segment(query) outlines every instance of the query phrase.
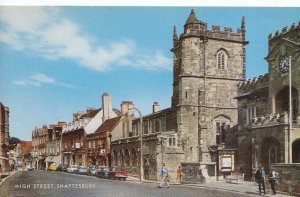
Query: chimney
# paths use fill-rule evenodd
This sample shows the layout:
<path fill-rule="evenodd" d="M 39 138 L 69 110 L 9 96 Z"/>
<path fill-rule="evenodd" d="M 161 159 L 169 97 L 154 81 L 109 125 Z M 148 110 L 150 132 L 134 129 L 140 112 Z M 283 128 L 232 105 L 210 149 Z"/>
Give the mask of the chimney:
<path fill-rule="evenodd" d="M 107 119 L 111 118 L 112 116 L 112 104 L 111 97 L 106 91 L 104 94 L 103 92 L 102 98 L 102 102 L 103 118 L 103 122 Z"/>
<path fill-rule="evenodd" d="M 129 116 L 130 115 L 134 113 L 134 110 L 129 110 L 135 107 L 134 106 L 134 105 L 132 101 L 122 101 L 121 106 L 121 111 L 122 115 L 126 114 L 127 112 Z"/>
<path fill-rule="evenodd" d="M 160 111 L 160 106 L 158 102 L 154 102 L 153 107 L 153 113 L 155 113 L 159 111 Z"/>
<path fill-rule="evenodd" d="M 59 121 L 58 124 L 59 127 L 62 127 L 66 125 L 66 122 L 62 121 Z"/>

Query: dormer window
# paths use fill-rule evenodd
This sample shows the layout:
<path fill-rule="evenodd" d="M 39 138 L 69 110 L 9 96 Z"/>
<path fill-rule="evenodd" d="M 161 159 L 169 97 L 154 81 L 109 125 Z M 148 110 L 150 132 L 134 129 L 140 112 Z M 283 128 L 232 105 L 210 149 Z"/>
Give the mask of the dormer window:
<path fill-rule="evenodd" d="M 227 57 L 228 57 L 227 53 L 223 50 L 219 50 L 217 53 L 217 63 L 218 69 L 223 70 L 225 70 L 227 67 Z"/>

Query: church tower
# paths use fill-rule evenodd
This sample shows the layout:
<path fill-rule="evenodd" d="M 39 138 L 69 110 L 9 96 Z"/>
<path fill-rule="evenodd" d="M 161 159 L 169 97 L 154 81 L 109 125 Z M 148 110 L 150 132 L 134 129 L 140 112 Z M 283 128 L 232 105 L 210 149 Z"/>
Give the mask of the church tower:
<path fill-rule="evenodd" d="M 184 32 L 178 37 L 175 26 L 173 34 L 173 49 L 172 47 L 174 65 L 172 106 L 177 112 L 177 128 L 178 136 L 185 154 L 185 161 L 191 162 L 210 163 L 216 162 L 216 158 L 211 151 L 221 147 L 225 148 L 225 144 L 229 144 L 230 138 L 229 128 L 237 124 L 237 102 L 234 98 L 237 94 L 237 84 L 245 80 L 245 47 L 248 43 L 245 39 L 245 20 L 243 16 L 241 27 L 234 33 L 230 27 L 225 27 L 223 32 L 220 30 L 220 26 L 214 26 L 209 30 L 207 24 L 197 18 L 194 10 L 192 10 L 184 26 Z"/>

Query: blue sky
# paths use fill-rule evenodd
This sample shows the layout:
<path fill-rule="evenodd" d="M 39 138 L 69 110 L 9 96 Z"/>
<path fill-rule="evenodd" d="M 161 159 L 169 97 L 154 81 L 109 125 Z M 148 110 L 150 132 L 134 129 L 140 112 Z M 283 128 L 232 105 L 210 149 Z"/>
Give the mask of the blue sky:
<path fill-rule="evenodd" d="M 73 112 L 84 111 L 88 107 L 100 108 L 101 102 L 101 96 L 103 92 L 109 92 L 112 98 L 114 108 L 119 109 L 121 101 L 130 100 L 145 114 L 150 113 L 153 102 L 158 101 L 162 109 L 170 106 L 172 93 L 172 42 L 173 25 L 176 25 L 178 34 L 182 33 L 184 24 L 192 7 L 0 7 L 1 21 L 0 28 L 0 101 L 10 108 L 10 135 L 26 140 L 31 139 L 31 133 L 35 126 L 40 127 L 44 124 L 53 124 L 59 121 L 71 121 Z M 220 25 L 222 30 L 225 27 L 232 27 L 234 31 L 240 27 L 242 15 L 246 17 L 247 39 L 251 42 L 247 47 L 247 79 L 264 73 L 268 70 L 266 60 L 268 35 L 274 32 L 299 21 L 300 8 L 256 8 L 194 7 L 198 19 L 207 22 L 210 30 L 212 25 Z"/>

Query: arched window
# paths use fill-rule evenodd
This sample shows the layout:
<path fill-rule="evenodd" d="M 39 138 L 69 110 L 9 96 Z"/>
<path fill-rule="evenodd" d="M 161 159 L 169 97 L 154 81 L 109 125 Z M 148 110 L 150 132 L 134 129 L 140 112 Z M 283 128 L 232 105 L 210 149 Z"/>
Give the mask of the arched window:
<path fill-rule="evenodd" d="M 217 53 L 217 63 L 218 69 L 222 69 L 223 70 L 227 68 L 227 53 L 223 50 L 219 50 Z"/>

